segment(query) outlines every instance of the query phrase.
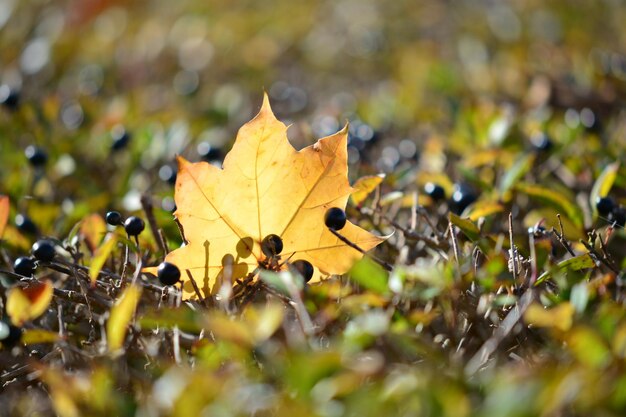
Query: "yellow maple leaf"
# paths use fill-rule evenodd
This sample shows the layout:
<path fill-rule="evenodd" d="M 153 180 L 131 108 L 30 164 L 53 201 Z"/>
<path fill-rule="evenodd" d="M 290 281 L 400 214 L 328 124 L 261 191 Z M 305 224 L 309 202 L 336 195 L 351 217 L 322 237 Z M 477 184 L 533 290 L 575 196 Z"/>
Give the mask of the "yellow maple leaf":
<path fill-rule="evenodd" d="M 335 134 L 318 140 L 315 144 L 296 152 L 287 139 L 287 127 L 274 116 L 266 94 L 262 107 L 257 116 L 240 129 L 232 149 L 225 158 L 222 169 L 204 162 L 191 163 L 180 156 L 175 194 L 176 209 L 175 216 L 183 228 L 186 244 L 167 255 L 165 260 L 178 266 L 182 273 L 185 297 L 195 298 L 195 293 L 188 278 L 188 272 L 204 294 L 215 293 L 224 282 L 233 282 L 253 271 L 264 259 L 260 244 L 264 237 L 272 233 L 280 236 L 285 246 L 280 257 L 294 261 L 301 258 L 308 261 L 316 268 L 312 281 L 317 281 L 328 275 L 345 273 L 362 254 L 344 243 L 329 231 L 324 223 L 324 214 L 328 208 L 337 207 L 344 209 L 353 190 L 347 179 L 347 127 Z M 370 250 L 386 238 L 373 235 L 348 221 L 339 233 L 365 250 Z"/>

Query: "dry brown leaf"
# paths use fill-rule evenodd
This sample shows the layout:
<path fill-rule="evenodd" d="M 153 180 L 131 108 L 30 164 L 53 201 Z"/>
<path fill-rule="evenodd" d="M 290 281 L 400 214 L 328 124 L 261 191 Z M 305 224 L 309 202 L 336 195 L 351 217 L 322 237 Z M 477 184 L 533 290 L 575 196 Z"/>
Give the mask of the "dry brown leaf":
<path fill-rule="evenodd" d="M 0 240 L 4 233 L 5 228 L 7 224 L 9 213 L 9 196 L 0 195 Z"/>
<path fill-rule="evenodd" d="M 262 108 L 257 116 L 241 128 L 232 149 L 226 157 L 222 169 L 204 162 L 191 163 L 180 157 L 175 193 L 176 217 L 183 227 L 187 244 L 167 255 L 166 260 L 181 268 L 186 298 L 196 296 L 188 280 L 186 270 L 190 272 L 204 294 L 215 293 L 224 282 L 233 282 L 254 270 L 264 258 L 260 246 L 262 239 L 271 233 L 282 237 L 284 245 L 282 259 L 306 259 L 315 267 L 314 282 L 327 275 L 345 273 L 362 254 L 339 240 L 324 226 L 324 214 L 329 207 L 345 208 L 350 194 L 354 191 L 347 180 L 347 128 L 299 151 L 295 150 L 287 139 L 287 127 L 276 119 L 265 96 Z M 384 240 L 349 222 L 340 233 L 365 250 L 369 250 Z"/>

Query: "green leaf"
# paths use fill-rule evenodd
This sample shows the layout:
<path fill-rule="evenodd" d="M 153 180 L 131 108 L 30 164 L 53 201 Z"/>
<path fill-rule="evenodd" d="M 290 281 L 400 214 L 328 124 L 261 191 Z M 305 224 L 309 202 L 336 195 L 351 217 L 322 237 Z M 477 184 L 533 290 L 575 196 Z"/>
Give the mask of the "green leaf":
<path fill-rule="evenodd" d="M 500 194 L 502 196 L 510 190 L 530 169 L 532 166 L 535 158 L 534 154 L 528 154 L 521 157 L 507 170 L 505 174 L 502 178 L 499 188 Z"/>
<path fill-rule="evenodd" d="M 556 267 L 557 270 L 562 270 L 566 269 L 574 271 L 596 267 L 595 262 L 588 253 L 581 255 L 559 262 Z M 538 278 L 535 284 L 536 285 L 541 283 L 553 275 L 553 271 L 546 271 Z"/>
<path fill-rule="evenodd" d="M 522 183 L 515 186 L 516 190 L 536 200 L 554 208 L 560 213 L 568 217 L 577 228 L 582 229 L 584 221 L 583 213 L 577 205 L 571 203 L 566 196 L 563 195 L 558 192 L 546 187 L 524 183 Z"/>
<path fill-rule="evenodd" d="M 458 227 L 470 240 L 475 241 L 479 240 L 481 236 L 480 231 L 476 225 L 472 221 L 468 219 L 464 219 L 458 216 L 453 213 L 449 213 L 449 219 L 452 224 Z"/>
<path fill-rule="evenodd" d="M 469 219 L 462 218 L 452 213 L 449 213 L 449 219 L 452 224 L 457 227 L 486 254 L 491 253 L 495 245 L 493 238 L 489 236 L 483 236 L 477 226 Z"/>
<path fill-rule="evenodd" d="M 379 294 L 388 295 L 390 292 L 388 285 L 388 279 L 387 274 L 381 266 L 369 258 L 365 257 L 355 263 L 349 273 L 350 276 L 355 282 L 364 287 Z"/>
<path fill-rule="evenodd" d="M 288 271 L 275 272 L 267 270 L 260 270 L 260 276 L 261 280 L 274 289 L 287 296 L 291 296 L 294 290 L 300 291 L 304 285 L 303 280 Z"/>
<path fill-rule="evenodd" d="M 141 286 L 135 285 L 131 285 L 125 290 L 111 310 L 109 319 L 107 323 L 107 339 L 109 351 L 114 352 L 122 348 L 126 335 L 127 329 L 135 311 L 138 303 L 141 296 L 142 290 Z"/>
<path fill-rule="evenodd" d="M 614 163 L 607 165 L 595 182 L 590 193 L 590 205 L 592 208 L 594 220 L 597 216 L 596 201 L 598 197 L 604 197 L 608 195 L 616 179 L 620 165 L 619 161 Z"/>
<path fill-rule="evenodd" d="M 574 307 L 577 313 L 583 313 L 587 306 L 589 299 L 589 290 L 587 282 L 583 281 L 573 286 L 571 290 L 570 297 L 570 302 Z"/>
<path fill-rule="evenodd" d="M 155 329 L 159 327 L 172 328 L 177 327 L 182 331 L 195 333 L 200 332 L 203 327 L 203 318 L 199 313 L 183 306 L 179 308 L 167 308 L 151 309 L 142 314 L 138 321 L 142 328 Z"/>

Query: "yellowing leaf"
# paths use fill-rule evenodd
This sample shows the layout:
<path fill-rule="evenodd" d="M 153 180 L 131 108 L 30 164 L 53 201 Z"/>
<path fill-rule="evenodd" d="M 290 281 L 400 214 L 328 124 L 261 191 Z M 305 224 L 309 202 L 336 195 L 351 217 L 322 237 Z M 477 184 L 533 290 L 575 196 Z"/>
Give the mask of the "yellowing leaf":
<path fill-rule="evenodd" d="M 44 313 L 47 309 L 52 299 L 54 289 L 50 280 L 35 283 L 26 288 L 14 287 L 8 291 L 7 298 L 6 310 L 13 324 L 17 326 L 21 326 L 27 321 L 35 319 Z"/>
<path fill-rule="evenodd" d="M 236 321 L 221 314 L 216 313 L 211 315 L 207 326 L 216 338 L 219 339 L 227 340 L 237 345 L 246 347 L 253 346 L 255 337 L 251 328 L 241 321 Z"/>
<path fill-rule="evenodd" d="M 369 176 L 365 176 L 358 179 L 353 185 L 354 190 L 350 198 L 354 204 L 358 206 L 363 203 L 368 196 L 375 190 L 377 186 L 381 184 L 386 175 L 380 173 L 379 175 Z"/>
<path fill-rule="evenodd" d="M 7 244 L 14 246 L 14 247 L 23 251 L 27 251 L 30 250 L 31 244 L 30 240 L 25 236 L 14 226 L 10 224 L 6 224 L 4 232 L 3 239 Z"/>
<path fill-rule="evenodd" d="M 538 327 L 554 328 L 564 332 L 571 328 L 573 321 L 573 317 L 575 310 L 573 305 L 568 302 L 564 302 L 553 308 L 546 309 L 538 303 L 531 304 L 524 314 L 524 319 L 526 323 Z"/>
<path fill-rule="evenodd" d="M 249 307 L 244 312 L 244 318 L 245 322 L 249 327 L 254 337 L 255 342 L 258 343 L 266 340 L 272 336 L 282 323 L 284 315 L 284 307 L 279 304 L 269 304 L 263 308 Z"/>
<path fill-rule="evenodd" d="M 9 214 L 9 200 L 8 196 L 6 196 L 2 195 L 1 197 L 0 195 L 0 238 L 2 238 L 8 220 Z"/>
<path fill-rule="evenodd" d="M 89 272 L 89 276 L 93 287 L 101 270 L 103 266 L 117 242 L 115 235 L 111 234 L 108 239 L 103 242 L 102 244 L 95 252 L 91 262 Z"/>
<path fill-rule="evenodd" d="M 504 210 L 504 206 L 502 204 L 495 202 L 478 202 L 473 205 L 469 213 L 470 220 L 475 221 L 479 220 L 481 218 L 485 217 L 502 212 Z"/>
<path fill-rule="evenodd" d="M 21 342 L 27 345 L 31 344 L 52 343 L 58 341 L 60 337 L 58 333 L 52 331 L 40 329 L 28 329 L 23 332 Z"/>
<path fill-rule="evenodd" d="M 103 218 L 98 214 L 92 214 L 86 217 L 85 217 L 81 224 L 80 229 L 80 233 L 84 238 L 85 242 L 92 253 L 95 251 L 103 237 L 106 232 L 106 224 Z"/>
<path fill-rule="evenodd" d="M 567 334 L 567 341 L 569 350 L 573 353 L 580 363 L 591 368 L 599 369 L 608 365 L 611 360 L 611 352 L 600 335 L 594 329 L 587 327 L 577 327 Z"/>
<path fill-rule="evenodd" d="M 549 205 L 559 211 L 561 215 L 567 216 L 578 229 L 582 229 L 584 220 L 581 209 L 574 203 L 570 202 L 566 196 L 556 191 L 549 188 L 532 184 L 521 183 L 515 186 L 516 190 L 542 203 Z"/>
<path fill-rule="evenodd" d="M 204 162 L 191 163 L 180 157 L 175 191 L 176 217 L 183 227 L 187 244 L 167 255 L 166 261 L 177 265 L 181 270 L 183 279 L 188 281 L 187 269 L 204 294 L 215 292 L 225 282 L 231 282 L 253 271 L 264 258 L 259 243 L 269 234 L 281 236 L 284 246 L 281 256 L 292 260 L 303 259 L 308 261 L 316 268 L 312 281 L 318 281 L 325 275 L 345 273 L 362 254 L 344 243 L 329 231 L 324 224 L 324 214 L 329 207 L 345 208 L 352 189 L 347 180 L 347 128 L 299 151 L 295 150 L 286 138 L 287 127 L 276 119 L 265 96 L 262 108 L 257 116 L 241 128 L 232 149 L 226 157 L 222 169 Z M 342 235 L 365 250 L 369 250 L 384 240 L 349 222 L 341 231 Z M 187 281 L 183 286 L 185 298 L 197 297 L 191 285 Z"/>
<path fill-rule="evenodd" d="M 109 351 L 114 352 L 122 348 L 127 331 L 128 326 L 136 309 L 138 303 L 141 296 L 142 288 L 137 285 L 131 285 L 121 295 L 116 304 L 112 307 L 107 325 L 107 339 Z"/>

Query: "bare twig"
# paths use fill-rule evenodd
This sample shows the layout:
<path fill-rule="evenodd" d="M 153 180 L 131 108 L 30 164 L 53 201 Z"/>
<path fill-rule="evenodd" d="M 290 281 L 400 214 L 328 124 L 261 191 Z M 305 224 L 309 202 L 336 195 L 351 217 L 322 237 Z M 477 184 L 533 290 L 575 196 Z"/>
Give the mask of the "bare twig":
<path fill-rule="evenodd" d="M 202 294 L 193 277 L 189 269 L 186 269 L 186 273 L 197 296 L 199 301 L 201 302 L 204 307 L 208 309 L 210 307 L 209 306 Z"/>
<path fill-rule="evenodd" d="M 538 272 L 537 269 L 537 264 L 536 253 L 534 233 L 530 231 L 529 236 L 530 259 L 531 265 L 531 276 L 529 284 L 531 287 L 535 284 L 537 277 Z"/>
<path fill-rule="evenodd" d="M 451 239 L 453 251 L 455 256 L 456 264 L 457 262 L 457 268 L 460 264 L 460 258 L 461 256 L 457 238 L 456 233 L 454 228 L 455 226 L 451 223 L 453 222 L 449 222 L 449 231 Z"/>
<path fill-rule="evenodd" d="M 363 249 L 340 234 L 335 230 L 329 228 L 328 230 L 344 243 L 354 249 L 360 252 L 365 255 L 367 253 Z M 388 271 L 392 271 L 393 267 L 388 263 L 372 255 L 368 255 L 369 257 Z"/>
<path fill-rule="evenodd" d="M 517 282 L 518 274 L 519 276 L 517 257 L 517 253 L 516 248 L 514 243 L 513 232 L 513 228 L 512 213 L 509 213 L 508 220 L 508 227 L 510 244 L 509 257 L 511 261 L 512 265 L 512 269 L 514 282 Z"/>
<path fill-rule="evenodd" d="M 168 253 L 168 249 L 162 234 L 156 222 L 154 215 L 153 206 L 151 198 L 146 194 L 141 195 L 141 204 L 143 209 L 146 214 L 146 217 L 152 233 L 160 248 L 164 255 L 164 256 Z"/>
<path fill-rule="evenodd" d="M 391 219 L 386 216 L 381 214 L 381 218 L 387 222 L 396 229 L 401 230 L 407 239 L 424 242 L 428 246 L 433 249 L 440 251 L 445 251 L 449 249 L 449 246 L 446 241 L 441 241 L 432 239 L 407 228 L 401 225 L 392 219 Z M 371 217 L 373 213 L 371 213 L 367 208 L 358 209 L 360 213 Z M 433 233 L 438 233 L 437 230 L 433 228 Z"/>
<path fill-rule="evenodd" d="M 528 289 L 523 295 L 520 300 L 507 315 L 493 334 L 481 347 L 475 355 L 470 359 L 465 368 L 465 373 L 469 376 L 473 375 L 488 361 L 491 356 L 497 349 L 501 342 L 508 336 L 515 326 L 522 318 L 526 310 L 534 299 L 534 290 Z"/>
<path fill-rule="evenodd" d="M 574 251 L 572 249 L 570 245 L 567 241 L 564 236 L 563 224 L 562 223 L 560 214 L 557 214 L 557 220 L 558 218 L 560 232 L 557 232 L 553 227 L 552 232 L 556 237 L 557 239 L 561 244 L 568 252 L 571 256 L 575 257 L 576 255 Z"/>

